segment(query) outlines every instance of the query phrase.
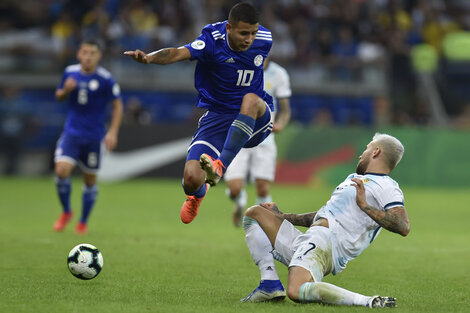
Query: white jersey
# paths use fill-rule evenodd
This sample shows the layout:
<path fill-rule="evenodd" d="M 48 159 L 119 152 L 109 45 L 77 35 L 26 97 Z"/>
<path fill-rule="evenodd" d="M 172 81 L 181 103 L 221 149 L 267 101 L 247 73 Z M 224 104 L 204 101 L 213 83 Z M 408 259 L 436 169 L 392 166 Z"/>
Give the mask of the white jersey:
<path fill-rule="evenodd" d="M 336 274 L 342 271 L 346 266 L 347 262 L 353 259 L 359 255 L 368 247 L 381 231 L 381 227 L 363 211 L 359 208 L 356 202 L 356 189 L 351 179 L 358 178 L 363 181 L 366 191 L 366 199 L 368 204 L 373 207 L 383 211 L 398 206 L 404 206 L 404 196 L 397 182 L 387 175 L 366 173 L 365 175 L 359 175 L 354 173 L 349 175 L 346 180 L 336 187 L 329 201 L 316 214 L 315 219 L 324 218 L 328 220 L 331 236 L 333 263 L 334 267 L 332 273 Z"/>
<path fill-rule="evenodd" d="M 264 179 L 270 181 L 274 181 L 276 163 L 277 151 L 274 139 L 274 135 L 272 132 L 264 141 L 257 146 L 252 148 L 245 148 L 241 149 L 228 168 L 224 176 L 226 180 L 246 178 L 249 172 L 252 179 Z M 289 76 L 286 70 L 275 62 L 270 61 L 267 67 L 264 71 L 264 90 L 274 98 L 274 103 L 275 113 L 278 109 L 277 98 L 288 98 L 292 94 L 289 80 Z"/>
<path fill-rule="evenodd" d="M 290 85 L 289 75 L 285 69 L 273 61 L 269 61 L 267 68 L 264 71 L 264 89 L 267 93 L 273 97 L 274 101 L 274 107 L 276 112 L 278 110 L 277 101 L 278 98 L 289 98 L 292 93 Z"/>

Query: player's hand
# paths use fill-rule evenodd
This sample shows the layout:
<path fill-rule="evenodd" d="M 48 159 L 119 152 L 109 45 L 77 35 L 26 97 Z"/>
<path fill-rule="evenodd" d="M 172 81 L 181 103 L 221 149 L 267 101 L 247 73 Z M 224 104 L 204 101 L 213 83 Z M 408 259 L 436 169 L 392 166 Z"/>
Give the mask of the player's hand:
<path fill-rule="evenodd" d="M 142 51 L 138 49 L 134 51 L 126 51 L 125 50 L 124 55 L 128 55 L 132 57 L 132 59 L 139 63 L 148 64 L 150 63 L 150 59 L 147 55 L 147 54 Z"/>
<path fill-rule="evenodd" d="M 278 133 L 283 130 L 284 127 L 278 124 L 279 123 L 274 123 L 273 125 L 272 132 L 274 133 Z"/>
<path fill-rule="evenodd" d="M 366 200 L 365 189 L 364 184 L 362 180 L 357 178 L 352 178 L 352 180 L 355 184 L 352 185 L 356 188 L 356 202 L 358 206 L 362 209 L 368 206 L 368 204 Z"/>
<path fill-rule="evenodd" d="M 275 213 L 279 214 L 283 214 L 279 209 L 275 202 L 271 202 L 273 203 L 260 203 L 259 205 Z"/>
<path fill-rule="evenodd" d="M 68 94 L 69 93 L 75 89 L 76 89 L 77 85 L 77 81 L 72 77 L 68 77 L 65 81 L 63 87 L 64 92 Z"/>
<path fill-rule="evenodd" d="M 117 136 L 109 132 L 108 132 L 105 137 L 104 140 L 105 146 L 108 152 L 112 150 L 116 147 L 117 143 Z"/>

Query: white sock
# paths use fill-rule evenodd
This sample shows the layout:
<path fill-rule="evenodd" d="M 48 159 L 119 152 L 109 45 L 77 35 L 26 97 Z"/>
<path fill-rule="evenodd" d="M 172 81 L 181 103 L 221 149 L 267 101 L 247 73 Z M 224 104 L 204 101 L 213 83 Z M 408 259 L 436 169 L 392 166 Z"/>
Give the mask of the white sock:
<path fill-rule="evenodd" d="M 300 287 L 299 294 L 299 301 L 304 302 L 318 302 L 327 304 L 344 305 L 349 305 L 366 306 L 370 298 L 366 296 L 356 293 L 347 290 L 337 286 L 328 283 L 322 282 L 308 282 L 310 283 L 305 283 Z"/>
<path fill-rule="evenodd" d="M 257 200 L 257 204 L 262 203 L 270 203 L 272 202 L 272 198 L 270 194 L 266 195 L 268 196 L 262 197 L 258 196 Z"/>
<path fill-rule="evenodd" d="M 245 230 L 246 235 L 245 237 L 248 248 L 255 263 L 259 268 L 261 276 L 261 280 L 279 280 L 279 278 L 275 268 L 274 260 L 272 252 L 273 249 L 269 240 L 267 236 L 259 225 L 257 221 L 249 217 L 244 216 L 243 221 L 243 226 Z"/>
<path fill-rule="evenodd" d="M 247 194 L 245 189 L 242 189 L 239 194 L 239 195 L 235 197 L 231 197 L 229 189 L 226 189 L 226 194 L 232 201 L 236 203 L 237 207 L 246 208 L 247 204 Z"/>

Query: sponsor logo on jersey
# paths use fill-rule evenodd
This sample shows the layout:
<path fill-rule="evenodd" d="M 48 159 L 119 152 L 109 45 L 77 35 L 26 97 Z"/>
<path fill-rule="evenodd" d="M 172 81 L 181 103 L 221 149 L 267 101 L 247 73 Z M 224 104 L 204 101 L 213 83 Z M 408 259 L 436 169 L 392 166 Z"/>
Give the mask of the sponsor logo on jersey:
<path fill-rule="evenodd" d="M 196 50 L 200 50 L 204 49 L 205 46 L 205 42 L 201 40 L 197 40 L 191 43 L 191 47 Z"/>
<path fill-rule="evenodd" d="M 260 67 L 258 66 L 262 65 L 263 61 L 263 57 L 262 55 L 258 55 L 254 58 L 254 62 L 255 66 Z"/>
<path fill-rule="evenodd" d="M 235 63 L 235 60 L 231 57 L 224 62 L 228 63 Z"/>

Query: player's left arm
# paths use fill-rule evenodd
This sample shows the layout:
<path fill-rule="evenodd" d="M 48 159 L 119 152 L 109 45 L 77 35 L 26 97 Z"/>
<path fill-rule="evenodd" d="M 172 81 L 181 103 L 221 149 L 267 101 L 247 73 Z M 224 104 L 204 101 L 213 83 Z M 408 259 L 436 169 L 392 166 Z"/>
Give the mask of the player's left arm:
<path fill-rule="evenodd" d="M 112 111 L 111 122 L 108 130 L 105 137 L 105 145 L 107 150 L 110 151 L 116 147 L 118 139 L 118 134 L 122 119 L 123 115 L 123 104 L 121 98 L 117 98 L 112 101 Z"/>
<path fill-rule="evenodd" d="M 278 98 L 279 110 L 276 115 L 276 118 L 273 127 L 272 132 L 277 133 L 283 130 L 289 122 L 291 117 L 290 98 L 286 97 L 287 98 Z"/>
<path fill-rule="evenodd" d="M 355 189 L 356 187 L 356 202 L 360 209 L 366 213 L 370 217 L 382 227 L 392 232 L 394 232 L 404 236 L 408 235 L 410 229 L 410 225 L 407 213 L 403 206 L 397 206 L 389 209 L 385 211 L 380 210 L 371 206 L 367 203 L 366 198 L 365 189 L 363 181 L 357 178 L 353 178 Z"/>
<path fill-rule="evenodd" d="M 261 206 L 273 212 L 275 216 L 281 220 L 286 220 L 296 226 L 310 227 L 314 220 L 315 216 L 317 212 L 312 212 L 301 214 L 289 213 L 285 213 L 281 212 L 276 203 L 260 203 L 260 207 Z"/>

